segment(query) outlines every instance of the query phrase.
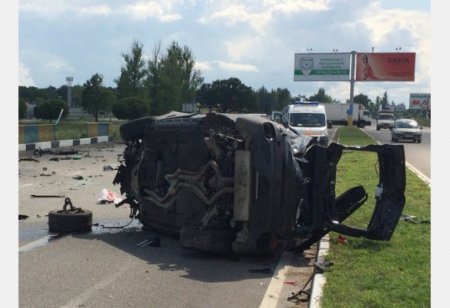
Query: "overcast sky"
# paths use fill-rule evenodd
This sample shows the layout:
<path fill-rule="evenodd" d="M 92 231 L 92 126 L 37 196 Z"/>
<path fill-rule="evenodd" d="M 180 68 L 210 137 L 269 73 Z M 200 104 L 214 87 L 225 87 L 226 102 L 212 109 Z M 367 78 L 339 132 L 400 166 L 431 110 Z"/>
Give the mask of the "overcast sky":
<path fill-rule="evenodd" d="M 160 41 L 164 51 L 171 41 L 177 41 L 180 45 L 189 47 L 206 82 L 234 77 L 256 90 L 263 86 L 269 90 L 279 88 L 288 88 L 292 95 L 314 95 L 320 87 L 325 88 L 327 94 L 344 102 L 349 98 L 350 82 L 293 82 L 294 54 L 306 52 L 308 48 L 315 52 L 332 52 L 334 48 L 340 52 L 361 51 L 393 52 L 400 47 L 402 52 L 416 52 L 416 70 L 414 82 L 360 82 L 355 84 L 355 95 L 365 93 L 373 100 L 387 91 L 390 100 L 408 103 L 410 92 L 430 93 L 431 22 L 430 1 L 420 0 L 387 0 L 375 1 L 353 0 L 241 0 L 237 1 L 213 0 L 198 1 L 191 0 L 137 1 L 99 0 L 22 0 L 18 2 L 19 32 L 19 85 L 42 87 L 52 86 L 59 87 L 66 84 L 65 78 L 71 75 L 74 79 L 73 84 L 82 84 L 95 73 L 103 74 L 105 86 L 116 86 L 114 79 L 118 78 L 123 61 L 121 54 L 129 52 L 132 43 L 135 39 L 143 44 L 146 56 L 151 56 L 155 45 Z"/>

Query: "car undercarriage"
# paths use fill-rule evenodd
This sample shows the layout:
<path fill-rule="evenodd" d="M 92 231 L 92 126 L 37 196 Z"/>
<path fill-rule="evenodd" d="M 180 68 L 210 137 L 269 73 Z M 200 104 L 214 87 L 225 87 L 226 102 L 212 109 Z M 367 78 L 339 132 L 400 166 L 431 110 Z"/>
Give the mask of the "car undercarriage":
<path fill-rule="evenodd" d="M 129 204 L 132 210 L 131 216 L 138 218 L 145 228 L 178 236 L 182 247 L 210 252 L 255 255 L 271 254 L 280 249 L 302 251 L 318 241 L 331 230 L 345 235 L 385 241 L 390 239 L 400 218 L 405 202 L 405 164 L 404 149 L 402 145 L 370 145 L 362 147 L 350 147 L 335 143 L 325 146 L 315 144 L 310 137 L 297 134 L 264 116 L 255 114 L 186 114 L 173 112 L 166 115 L 142 118 L 124 123 L 120 129 L 122 138 L 127 144 L 122 161 L 113 183 L 120 185 L 120 191 L 126 197 L 118 206 L 125 203 Z M 365 230 L 345 225 L 343 221 L 364 204 L 368 197 L 364 186 L 355 186 L 337 197 L 335 191 L 337 165 L 344 150 L 375 152 L 378 158 L 379 178 L 374 210 Z"/>

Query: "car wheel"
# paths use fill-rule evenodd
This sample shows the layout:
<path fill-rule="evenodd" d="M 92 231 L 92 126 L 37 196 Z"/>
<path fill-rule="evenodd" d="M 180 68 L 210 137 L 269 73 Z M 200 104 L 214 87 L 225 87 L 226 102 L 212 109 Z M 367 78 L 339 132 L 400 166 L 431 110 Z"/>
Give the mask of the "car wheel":
<path fill-rule="evenodd" d="M 417 139 L 417 142 L 420 143 L 421 143 L 421 138 Z"/>
<path fill-rule="evenodd" d="M 48 219 L 49 231 L 52 232 L 62 233 L 77 232 L 90 231 L 92 226 L 92 212 L 87 210 L 82 210 L 75 212 L 69 212 L 60 210 L 51 211 L 48 215 Z"/>

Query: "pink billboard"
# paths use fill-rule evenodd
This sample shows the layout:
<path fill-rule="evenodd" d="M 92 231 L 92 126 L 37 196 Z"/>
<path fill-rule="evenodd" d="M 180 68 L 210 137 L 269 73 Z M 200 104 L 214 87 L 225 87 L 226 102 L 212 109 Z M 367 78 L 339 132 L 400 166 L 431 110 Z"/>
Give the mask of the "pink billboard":
<path fill-rule="evenodd" d="M 359 51 L 356 55 L 356 74 L 355 81 L 414 81 L 415 73 L 415 53 L 361 53 Z"/>

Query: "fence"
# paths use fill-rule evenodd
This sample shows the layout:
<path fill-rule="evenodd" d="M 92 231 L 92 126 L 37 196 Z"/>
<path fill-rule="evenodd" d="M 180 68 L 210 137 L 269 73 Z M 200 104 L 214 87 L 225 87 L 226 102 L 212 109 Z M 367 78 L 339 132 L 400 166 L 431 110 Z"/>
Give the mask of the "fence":
<path fill-rule="evenodd" d="M 61 127 L 59 125 L 51 124 L 42 124 L 38 125 L 19 125 L 19 144 L 31 144 L 31 143 L 55 141 L 62 138 L 58 138 L 58 131 Z M 81 135 L 90 138 L 101 136 L 110 136 L 110 127 L 109 123 L 97 122 L 91 123 L 86 123 L 86 125 L 81 127 L 82 132 L 77 132 Z M 71 139 L 77 139 L 76 137 Z"/>

